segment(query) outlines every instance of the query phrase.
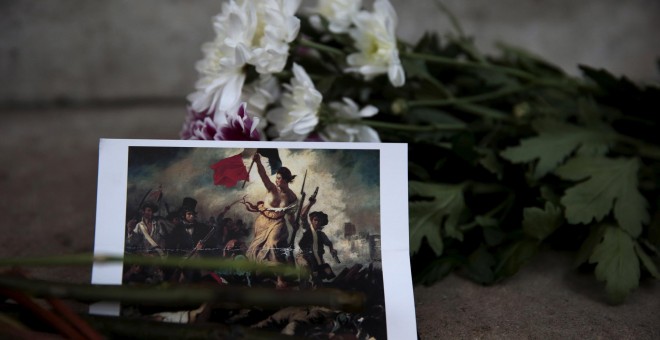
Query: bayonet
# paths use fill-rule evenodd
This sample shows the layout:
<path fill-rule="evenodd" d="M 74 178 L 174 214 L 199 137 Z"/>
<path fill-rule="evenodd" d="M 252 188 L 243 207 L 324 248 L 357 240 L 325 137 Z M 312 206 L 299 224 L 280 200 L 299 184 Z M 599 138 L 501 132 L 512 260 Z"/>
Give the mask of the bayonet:
<path fill-rule="evenodd" d="M 307 174 L 307 170 L 306 169 L 304 176 L 300 194 L 301 194 L 301 199 L 299 200 L 300 204 L 298 208 L 297 214 L 296 217 L 296 230 L 300 223 L 301 214 L 303 207 L 306 194 L 304 190 L 306 179 Z M 295 231 L 294 234 L 295 236 Z"/>
<path fill-rule="evenodd" d="M 304 176 L 302 185 L 300 193 L 301 197 L 299 201 L 300 202 L 297 210 L 295 222 L 293 226 L 292 234 L 290 239 L 289 248 L 292 253 L 294 247 L 295 237 L 299 228 L 300 224 L 301 215 L 303 207 L 306 194 L 304 190 L 306 179 L 307 173 L 306 169 Z M 291 255 L 291 260 L 293 257 Z"/>

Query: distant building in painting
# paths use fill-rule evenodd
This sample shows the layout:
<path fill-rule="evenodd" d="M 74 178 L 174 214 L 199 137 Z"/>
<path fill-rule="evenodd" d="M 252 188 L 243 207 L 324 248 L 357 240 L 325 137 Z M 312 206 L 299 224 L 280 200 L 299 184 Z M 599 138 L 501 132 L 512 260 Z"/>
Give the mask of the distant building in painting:
<path fill-rule="evenodd" d="M 344 238 L 350 243 L 350 251 L 364 259 L 368 259 L 371 261 L 381 261 L 381 238 L 379 234 L 371 234 L 367 231 L 362 230 L 358 231 L 359 228 L 354 224 L 350 222 L 346 222 L 344 225 Z"/>
<path fill-rule="evenodd" d="M 356 227 L 353 223 L 349 222 L 346 222 L 344 225 L 344 237 L 348 239 L 352 236 L 356 235 Z"/>
<path fill-rule="evenodd" d="M 376 234 L 368 236 L 368 239 L 370 255 L 371 260 L 374 261 L 381 261 L 382 257 L 381 256 L 381 239 L 380 235 Z"/>

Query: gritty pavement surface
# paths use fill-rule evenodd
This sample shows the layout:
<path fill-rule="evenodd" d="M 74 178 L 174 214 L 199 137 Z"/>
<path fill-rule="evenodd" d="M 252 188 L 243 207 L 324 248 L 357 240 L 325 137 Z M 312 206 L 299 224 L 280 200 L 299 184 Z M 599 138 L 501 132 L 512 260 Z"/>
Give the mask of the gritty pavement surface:
<path fill-rule="evenodd" d="M 179 107 L 119 107 L 99 109 L 9 110 L 0 113 L 3 119 L 0 129 L 0 213 L 3 218 L 3 235 L 0 239 L 0 257 L 41 256 L 89 252 L 93 250 L 98 152 L 99 138 L 139 138 L 176 139 L 184 116 L 184 103 Z M 570 254 L 547 251 L 538 256 L 516 276 L 494 286 L 484 287 L 453 274 L 431 287 L 415 287 L 415 302 L 420 339 L 660 339 L 660 283 L 646 279 L 622 306 L 611 306 L 606 303 L 601 283 L 596 282 L 592 274 L 583 274 L 572 269 Z M 90 267 L 66 268 L 30 269 L 32 277 L 69 282 L 90 282 Z"/>

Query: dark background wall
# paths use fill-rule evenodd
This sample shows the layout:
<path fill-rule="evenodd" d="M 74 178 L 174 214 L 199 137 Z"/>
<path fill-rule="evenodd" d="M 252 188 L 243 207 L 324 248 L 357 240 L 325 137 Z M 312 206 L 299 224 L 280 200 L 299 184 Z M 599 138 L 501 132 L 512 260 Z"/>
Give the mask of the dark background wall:
<path fill-rule="evenodd" d="M 138 1 L 124 0 L 102 1 L 66 0 L 35 1 L 25 0 L 3 0 L 0 7 L 0 104 L 40 103 L 99 100 L 103 101 L 128 100 L 177 99 L 183 101 L 197 77 L 193 63 L 201 58 L 200 45 L 213 37 L 211 18 L 220 11 L 222 0 L 144 0 Z M 656 60 L 660 55 L 657 33 L 660 27 L 660 0 L 584 0 L 580 1 L 562 0 L 549 1 L 529 0 L 444 0 L 445 5 L 455 13 L 468 35 L 474 36 L 479 47 L 493 53 L 495 42 L 502 41 L 525 48 L 557 64 L 570 73 L 577 74 L 577 63 L 606 68 L 617 74 L 624 74 L 636 80 L 650 82 L 660 80 Z M 450 31 L 449 21 L 437 8 L 434 0 L 391 0 L 399 15 L 399 35 L 409 41 L 417 38 L 426 30 L 434 30 L 444 34 Z M 315 2 L 304 0 L 302 6 L 311 6 Z"/>

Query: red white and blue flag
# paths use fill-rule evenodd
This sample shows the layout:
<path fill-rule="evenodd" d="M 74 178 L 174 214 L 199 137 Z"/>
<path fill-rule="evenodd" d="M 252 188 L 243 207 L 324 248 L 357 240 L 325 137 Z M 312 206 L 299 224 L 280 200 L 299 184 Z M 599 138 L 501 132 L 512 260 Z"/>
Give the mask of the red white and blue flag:
<path fill-rule="evenodd" d="M 209 167 L 214 170 L 214 175 L 213 177 L 215 185 L 223 185 L 227 187 L 234 187 L 239 181 L 243 180 L 247 181 L 249 177 L 248 172 L 242 159 L 242 154 L 238 154 L 224 159 L 222 159 Z"/>
<path fill-rule="evenodd" d="M 230 157 L 224 158 L 209 167 L 214 170 L 214 185 L 223 185 L 227 187 L 233 187 L 241 180 L 245 181 L 249 180 L 249 172 L 243 162 L 243 153 L 241 153 Z M 276 173 L 277 170 L 283 165 L 279 155 L 278 149 L 258 149 L 255 151 L 268 160 L 268 164 L 271 171 L 271 175 Z"/>

